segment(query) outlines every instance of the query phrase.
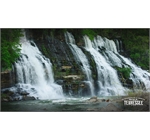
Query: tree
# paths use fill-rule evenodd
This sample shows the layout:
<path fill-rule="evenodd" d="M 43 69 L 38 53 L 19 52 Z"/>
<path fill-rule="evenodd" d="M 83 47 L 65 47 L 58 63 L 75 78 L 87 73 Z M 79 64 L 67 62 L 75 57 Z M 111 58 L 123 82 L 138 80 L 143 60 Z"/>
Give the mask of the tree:
<path fill-rule="evenodd" d="M 23 36 L 22 31 L 21 29 L 1 29 L 1 71 L 8 70 L 6 69 L 11 69 L 12 65 L 17 59 L 20 55 L 20 50 L 19 46 L 21 46 L 21 44 L 19 42 L 21 36 Z"/>

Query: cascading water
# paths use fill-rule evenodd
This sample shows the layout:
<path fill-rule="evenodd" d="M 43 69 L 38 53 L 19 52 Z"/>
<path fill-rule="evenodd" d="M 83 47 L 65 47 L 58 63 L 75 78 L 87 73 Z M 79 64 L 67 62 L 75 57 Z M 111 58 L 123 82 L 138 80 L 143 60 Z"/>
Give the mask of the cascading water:
<path fill-rule="evenodd" d="M 131 72 L 130 76 L 128 80 L 133 82 L 134 89 L 145 89 L 146 91 L 150 91 L 150 75 L 147 71 L 143 70 L 134 64 L 128 59 L 118 53 L 123 51 L 122 44 L 121 40 L 117 41 L 116 39 L 116 45 L 113 40 L 110 40 L 106 38 L 102 38 L 101 36 L 96 36 L 92 42 L 87 36 L 84 36 L 85 47 L 82 49 L 76 45 L 75 40 L 72 34 L 66 32 L 65 35 L 66 43 L 64 42 L 57 46 L 57 49 L 55 45 L 49 47 L 50 50 L 55 50 L 51 52 L 53 53 L 60 52 L 64 49 L 64 58 L 67 58 L 66 61 L 73 65 L 72 61 L 68 60 L 75 57 L 76 63 L 80 64 L 83 73 L 86 77 L 83 82 L 87 85 L 85 91 L 81 85 L 81 84 L 74 89 L 81 95 L 83 90 L 84 95 L 89 95 L 90 92 L 92 97 L 93 95 L 99 96 L 120 95 L 125 95 L 128 85 L 120 82 L 117 72 L 115 69 L 116 67 L 123 68 L 130 68 Z M 73 82 L 75 83 L 77 81 L 70 81 L 66 84 L 62 76 L 58 76 L 57 79 L 63 82 L 59 85 L 54 83 L 53 73 L 51 69 L 52 65 L 49 59 L 44 56 L 39 50 L 35 43 L 27 40 L 24 36 L 21 40 L 22 47 L 21 48 L 21 55 L 17 62 L 16 62 L 14 66 L 14 70 L 16 73 L 16 86 L 10 88 L 13 92 L 19 95 L 29 94 L 29 96 L 33 96 L 40 99 L 57 99 L 64 98 L 63 93 L 62 87 L 60 85 L 67 89 L 66 91 L 71 93 L 72 96 L 76 94 L 73 89 Z M 61 60 L 62 57 L 58 57 L 61 53 L 57 53 L 56 58 L 60 61 L 58 65 L 60 68 L 63 63 Z M 94 70 L 95 67 L 97 73 L 92 73 L 90 69 Z M 70 56 L 65 53 L 69 48 Z M 88 58 L 88 57 L 92 56 L 92 59 Z M 95 81 L 91 78 L 94 77 Z M 76 69 L 73 69 L 74 73 Z M 58 74 L 62 74 L 62 71 Z M 87 62 L 91 59 L 92 61 Z M 125 86 L 126 88 L 122 87 Z"/>
<path fill-rule="evenodd" d="M 113 40 L 115 41 L 117 49 L 117 52 L 123 52 L 123 50 L 122 41 L 117 39 Z"/>
<path fill-rule="evenodd" d="M 134 90 L 137 89 L 142 89 L 143 91 L 144 87 L 146 91 L 150 91 L 150 75 L 147 71 L 143 70 L 134 64 L 128 59 L 121 55 L 116 51 L 112 51 L 117 49 L 115 48 L 117 47 L 118 52 L 122 52 L 123 51 L 122 47 L 122 43 L 120 40 L 120 44 L 118 40 L 114 40 L 116 41 L 116 45 L 111 45 L 112 48 L 108 47 L 107 46 L 105 51 L 104 52 L 103 50 L 103 55 L 107 62 L 112 66 L 116 66 L 121 68 L 125 67 L 127 68 L 131 68 L 131 71 L 130 78 L 133 82 L 134 86 Z M 94 44 L 98 51 L 101 53 L 102 51 L 101 51 L 104 46 L 106 40 L 101 38 L 102 37 L 98 36 L 94 39 Z M 109 41 L 108 39 L 107 41 Z M 113 42 L 112 40 L 111 42 Z"/>
<path fill-rule="evenodd" d="M 109 40 L 106 38 L 104 38 L 104 43 L 105 41 L 104 46 L 106 49 L 115 53 L 117 53 L 116 45 L 115 45 L 114 41 L 110 40 Z"/>
<path fill-rule="evenodd" d="M 118 78 L 118 76 L 115 70 L 108 64 L 103 56 L 95 49 L 93 48 L 97 48 L 97 49 L 99 48 L 95 46 L 88 37 L 89 36 L 84 36 L 85 45 L 85 49 L 92 55 L 95 61 L 98 74 L 98 84 L 99 88 L 98 95 L 105 95 L 103 96 L 112 95 L 123 95 L 125 94 L 125 90 L 121 84 Z M 108 42 L 104 43 L 100 41 L 96 43 L 100 45 L 99 47 L 106 47 L 107 45 L 107 49 L 112 50 L 116 52 L 116 49 L 111 49 L 112 45 L 106 40 Z M 111 42 L 113 45 L 114 47 L 114 44 L 115 43 Z M 105 46 L 102 46 L 103 45 Z"/>
<path fill-rule="evenodd" d="M 133 82 L 134 86 L 134 90 L 138 89 L 142 89 L 143 91 L 143 89 L 147 91 L 150 91 L 150 75 L 147 71 L 143 70 L 139 67 L 134 64 L 128 59 L 120 55 L 121 59 L 122 58 L 126 65 L 130 66 L 131 70 L 132 68 L 132 73 L 130 74 L 130 78 Z"/>
<path fill-rule="evenodd" d="M 40 99 L 54 99 L 63 98 L 63 92 L 62 87 L 54 83 L 54 81 L 51 63 L 46 57 L 42 55 L 42 54 L 39 50 L 34 42 L 30 43 L 29 40 L 28 42 L 24 36 L 21 40 L 21 45 L 22 43 L 21 50 L 21 56 L 17 62 L 15 64 L 16 73 L 17 77 L 17 83 L 16 87 L 13 87 L 12 90 L 16 90 L 17 93 L 19 89 L 20 91 L 18 92 L 25 92 L 29 93 L 30 96 L 32 96 L 36 97 Z"/>
<path fill-rule="evenodd" d="M 88 81 L 85 81 L 89 86 L 92 97 L 94 94 L 94 89 L 92 75 L 89 63 L 86 57 L 86 56 L 79 47 L 75 44 L 75 40 L 73 36 L 73 35 L 68 32 L 66 32 L 65 35 L 66 43 L 68 43 L 71 50 L 75 57 L 76 57 L 77 61 L 82 63 L 82 66 L 81 66 L 84 73 L 85 73 L 87 80 Z"/>
<path fill-rule="evenodd" d="M 20 41 L 21 45 L 21 54 L 17 61 L 14 63 L 12 71 L 9 73 L 4 73 L 2 81 L 4 85 L 1 91 L 2 111 L 99 111 L 149 111 L 149 94 L 145 94 L 146 92 L 150 93 L 150 73 L 147 71 L 142 69 L 134 64 L 129 58 L 126 58 L 121 55 L 126 53 L 125 48 L 122 43 L 121 39 L 110 40 L 97 35 L 92 42 L 87 36 L 82 36 L 84 37 L 79 39 L 77 44 L 72 34 L 65 32 L 65 39 L 60 31 L 43 33 L 32 31 L 30 32 L 26 31 L 28 38 L 32 38 L 35 42 L 27 40 L 24 36 Z M 134 104 L 130 106 L 125 105 L 122 103 L 126 100 L 128 104 L 131 98 L 132 104 L 134 101 L 140 102 L 142 106 Z M 125 77 L 124 70 L 127 68 L 130 72 Z M 131 92 L 135 91 L 134 98 L 127 94 Z M 40 50 L 50 58 L 50 60 L 43 55 Z M 53 68 L 56 75 L 54 77 L 52 69 L 52 65 L 53 63 Z M 96 97 L 89 98 L 89 96 L 98 96 Z M 42 100 L 31 101 L 36 99 L 40 99 Z M 25 101 L 17 101 L 19 100 L 27 100 Z M 80 46 L 76 45 L 80 43 Z"/>

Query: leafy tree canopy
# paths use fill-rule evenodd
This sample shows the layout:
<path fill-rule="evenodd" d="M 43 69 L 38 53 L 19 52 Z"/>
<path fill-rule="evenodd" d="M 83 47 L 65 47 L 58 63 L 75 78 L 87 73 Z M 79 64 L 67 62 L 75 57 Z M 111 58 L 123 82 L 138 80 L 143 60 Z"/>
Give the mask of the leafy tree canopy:
<path fill-rule="evenodd" d="M 21 29 L 1 29 L 1 71 L 8 70 L 6 69 L 11 69 L 12 65 L 20 55 L 20 50 L 19 46 L 21 46 L 21 44 L 19 44 L 20 37 L 23 36 Z"/>

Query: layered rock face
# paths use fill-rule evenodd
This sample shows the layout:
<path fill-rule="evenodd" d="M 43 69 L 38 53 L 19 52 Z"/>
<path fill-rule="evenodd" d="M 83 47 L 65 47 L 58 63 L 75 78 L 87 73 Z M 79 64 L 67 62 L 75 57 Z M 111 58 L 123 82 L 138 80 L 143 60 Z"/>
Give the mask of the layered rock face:
<path fill-rule="evenodd" d="M 4 88 L 8 88 L 15 85 L 15 73 L 11 70 L 9 71 L 1 72 L 1 88 L 3 89 Z"/>

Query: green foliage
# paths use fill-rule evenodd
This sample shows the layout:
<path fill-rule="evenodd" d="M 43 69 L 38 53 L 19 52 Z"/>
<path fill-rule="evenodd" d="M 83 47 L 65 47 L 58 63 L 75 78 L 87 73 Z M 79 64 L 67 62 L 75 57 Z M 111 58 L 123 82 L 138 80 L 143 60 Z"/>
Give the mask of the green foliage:
<path fill-rule="evenodd" d="M 48 56 L 48 53 L 45 46 L 43 44 L 42 46 L 42 50 L 44 53 L 44 55 Z"/>
<path fill-rule="evenodd" d="M 122 74 L 125 79 L 128 79 L 130 77 L 131 69 L 129 68 L 122 68 L 118 67 L 117 70 Z"/>
<path fill-rule="evenodd" d="M 136 54 L 132 54 L 129 56 L 133 59 L 139 60 L 140 58 L 140 54 L 138 53 L 134 53 Z"/>
<path fill-rule="evenodd" d="M 127 32 L 128 36 L 124 36 L 124 40 L 123 40 L 125 44 L 126 49 L 130 58 L 138 65 L 142 67 L 144 69 L 149 69 L 148 65 L 149 61 L 147 58 L 149 57 L 149 36 L 137 35 L 133 33 L 130 31 Z"/>
<path fill-rule="evenodd" d="M 91 29 L 83 29 L 82 31 L 82 35 L 86 35 L 91 39 L 89 40 L 93 40 L 96 35 L 97 35 L 95 31 Z"/>
<path fill-rule="evenodd" d="M 7 69 L 11 69 L 12 65 L 20 55 L 20 50 L 19 46 L 22 46 L 19 44 L 19 40 L 22 35 L 22 33 L 20 29 L 1 29 L 1 67 L 2 65 L 1 69 L 2 71 Z"/>

